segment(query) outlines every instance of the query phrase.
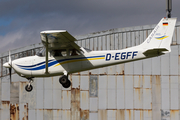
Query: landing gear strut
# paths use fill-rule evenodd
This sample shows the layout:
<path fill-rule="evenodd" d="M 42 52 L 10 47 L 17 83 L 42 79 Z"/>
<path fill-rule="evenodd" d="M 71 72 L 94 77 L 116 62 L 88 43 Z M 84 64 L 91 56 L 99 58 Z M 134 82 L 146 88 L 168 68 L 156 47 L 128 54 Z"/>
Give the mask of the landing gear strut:
<path fill-rule="evenodd" d="M 29 82 L 25 87 L 25 89 L 27 92 L 31 92 L 33 90 L 33 86 L 30 84 L 34 81 L 33 80 L 32 78 L 28 78 Z"/>
<path fill-rule="evenodd" d="M 69 88 L 71 86 L 71 82 L 70 81 L 66 75 L 63 75 L 63 76 L 59 78 L 60 85 L 61 83 L 64 88 Z"/>

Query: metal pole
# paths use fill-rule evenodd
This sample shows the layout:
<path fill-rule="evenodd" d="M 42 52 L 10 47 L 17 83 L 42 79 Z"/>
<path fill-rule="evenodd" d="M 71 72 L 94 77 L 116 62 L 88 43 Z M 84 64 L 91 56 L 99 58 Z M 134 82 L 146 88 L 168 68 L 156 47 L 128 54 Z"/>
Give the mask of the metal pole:
<path fill-rule="evenodd" d="M 167 0 L 167 8 L 166 6 L 167 16 L 169 18 L 171 18 L 172 5 L 172 0 Z"/>

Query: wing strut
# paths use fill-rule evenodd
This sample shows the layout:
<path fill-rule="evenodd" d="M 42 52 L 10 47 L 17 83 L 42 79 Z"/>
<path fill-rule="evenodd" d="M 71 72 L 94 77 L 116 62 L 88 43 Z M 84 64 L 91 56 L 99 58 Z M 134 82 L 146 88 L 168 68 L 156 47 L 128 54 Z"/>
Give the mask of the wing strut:
<path fill-rule="evenodd" d="M 46 58 L 45 62 L 46 60 L 46 65 L 45 74 L 48 74 L 48 39 L 47 34 L 45 34 L 46 40 L 45 46 L 46 48 L 46 57 L 45 60 Z"/>

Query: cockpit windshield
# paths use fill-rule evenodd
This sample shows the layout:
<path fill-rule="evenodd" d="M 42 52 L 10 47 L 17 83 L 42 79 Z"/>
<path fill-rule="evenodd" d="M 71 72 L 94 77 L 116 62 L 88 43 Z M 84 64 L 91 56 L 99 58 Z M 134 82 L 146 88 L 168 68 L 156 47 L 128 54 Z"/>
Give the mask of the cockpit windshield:
<path fill-rule="evenodd" d="M 88 52 L 89 52 L 93 51 L 87 48 L 82 47 Z"/>
<path fill-rule="evenodd" d="M 46 53 L 46 50 L 44 46 L 36 55 L 40 57 L 44 57 Z"/>

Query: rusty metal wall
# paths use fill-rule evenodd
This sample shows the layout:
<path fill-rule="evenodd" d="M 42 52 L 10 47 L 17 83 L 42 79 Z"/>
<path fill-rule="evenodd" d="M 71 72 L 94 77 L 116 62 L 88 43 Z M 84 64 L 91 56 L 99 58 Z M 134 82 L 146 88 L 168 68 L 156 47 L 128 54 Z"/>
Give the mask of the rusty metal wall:
<path fill-rule="evenodd" d="M 162 56 L 134 62 L 96 69 L 73 74 L 69 76 L 73 86 L 67 89 L 62 88 L 58 81 L 59 77 L 39 78 L 35 78 L 33 85 L 34 89 L 31 93 L 26 92 L 24 88 L 27 83 L 26 79 L 20 77 L 16 74 L 12 74 L 12 83 L 10 83 L 8 70 L 1 65 L 7 61 L 8 61 L 8 51 L 0 55 L 1 69 L 0 77 L 0 119 L 3 120 L 79 120 L 161 120 L 180 120 L 180 77 L 179 79 L 180 71 L 180 22 L 178 22 L 175 29 L 172 45 L 172 52 Z M 143 42 L 155 26 L 156 25 L 148 25 L 144 26 L 141 26 L 125 28 L 113 29 L 81 36 L 76 36 L 78 45 L 94 50 L 114 50 L 121 49 L 137 45 Z M 15 59 L 33 55 L 41 49 L 42 43 L 33 45 L 17 49 L 12 51 L 12 59 Z"/>

